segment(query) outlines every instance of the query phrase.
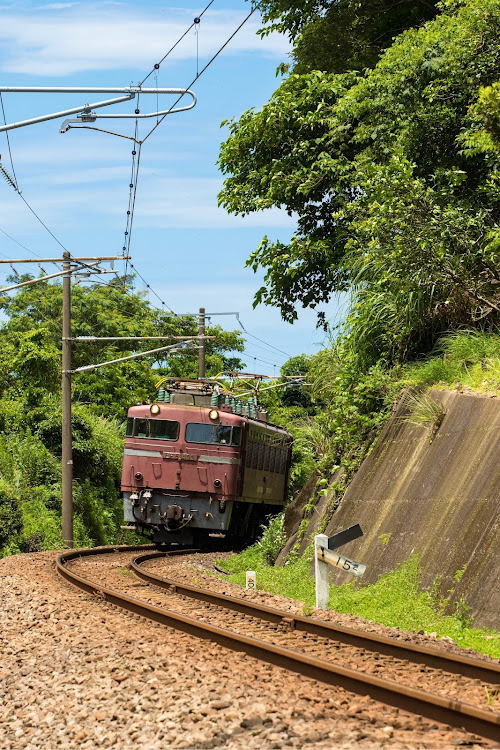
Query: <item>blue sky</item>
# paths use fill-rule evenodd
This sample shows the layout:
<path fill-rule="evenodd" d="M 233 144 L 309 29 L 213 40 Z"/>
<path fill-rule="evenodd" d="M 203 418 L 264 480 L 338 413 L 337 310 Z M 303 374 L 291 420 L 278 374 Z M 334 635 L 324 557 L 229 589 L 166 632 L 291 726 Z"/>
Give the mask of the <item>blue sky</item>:
<path fill-rule="evenodd" d="M 295 226 L 285 211 L 273 210 L 243 218 L 230 216 L 216 206 L 222 178 L 216 167 L 220 143 L 228 134 L 219 124 L 253 107 L 259 110 L 277 86 L 276 67 L 287 58 L 287 40 L 275 34 L 262 41 L 256 33 L 261 20 L 255 15 L 193 87 L 199 101 L 193 110 L 167 117 L 142 148 L 131 248 L 134 265 L 162 300 L 178 313 L 192 312 L 203 306 L 210 312 L 238 311 L 247 331 L 281 350 L 277 351 L 248 336 L 245 360 L 250 371 L 276 372 L 289 355 L 318 352 L 325 336 L 315 328 L 315 311 L 301 311 L 294 326 L 284 323 L 275 309 L 261 306 L 252 310 L 253 295 L 263 281 L 243 264 L 264 235 L 287 242 Z M 151 1 L 145 2 L 21 2 L 0 4 L 0 84 L 7 86 L 124 86 L 140 82 L 204 7 Z M 129 193 L 132 141 L 76 128 L 63 135 L 58 132 L 62 119 L 12 130 L 10 136 L 14 167 L 24 197 L 66 248 L 74 255 L 120 254 L 123 244 Z M 241 22 L 251 7 L 243 0 L 216 0 L 201 21 L 197 39 L 194 29 L 160 67 L 157 84 L 161 87 L 186 87 L 196 75 L 197 40 L 200 69 Z M 2 179 L 0 186 L 0 255 L 11 258 L 27 257 L 27 252 L 4 234 L 43 257 L 58 255 L 62 249 L 31 214 L 19 196 Z M 106 98 L 94 95 L 13 94 L 2 95 L 8 123 Z M 135 121 L 101 121 L 95 125 L 132 136 Z M 0 132 L 1 164 L 11 171 L 5 134 Z M 325 308 L 329 320 L 336 321 L 340 305 L 335 301 Z M 155 111 L 156 97 L 142 98 L 141 111 Z M 106 111 L 132 113 L 137 104 L 127 102 Z M 237 328 L 234 318 L 213 318 L 228 328 Z M 143 136 L 152 125 L 149 120 L 139 127 Z M 0 265 L 0 282 L 4 281 L 8 268 Z M 152 304 L 159 304 L 156 295 L 149 293 Z M 147 84 L 157 86 L 154 75 Z M 139 278 L 136 289 L 145 288 Z"/>

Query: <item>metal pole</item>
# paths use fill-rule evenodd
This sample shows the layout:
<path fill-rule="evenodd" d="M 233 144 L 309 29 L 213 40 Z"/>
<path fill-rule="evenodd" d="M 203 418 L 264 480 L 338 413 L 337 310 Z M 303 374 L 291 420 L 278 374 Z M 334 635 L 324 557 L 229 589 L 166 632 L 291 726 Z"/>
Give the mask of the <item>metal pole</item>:
<path fill-rule="evenodd" d="M 199 308 L 199 338 L 200 342 L 199 351 L 198 376 L 199 379 L 205 379 L 205 354 L 206 350 L 205 339 L 205 308 Z"/>
<path fill-rule="evenodd" d="M 63 268 L 66 273 L 63 278 L 62 345 L 62 532 L 64 543 L 69 548 L 73 548 L 73 498 L 72 494 L 73 472 L 72 447 L 71 400 L 71 279 L 70 252 L 63 252 Z"/>
<path fill-rule="evenodd" d="M 178 344 L 170 345 L 151 350 L 130 355 L 109 361 L 103 362 L 98 364 L 94 364 L 83 366 L 72 371 L 73 374 L 96 369 L 107 365 L 121 362 L 149 355 L 168 350 L 171 353 L 176 353 L 189 350 L 188 345 L 194 343 L 194 341 L 186 341 Z"/>
<path fill-rule="evenodd" d="M 63 275 L 67 273 L 66 271 L 62 271 L 41 277 L 13 285 L 0 289 L 0 293 L 5 293 L 12 290 L 30 285 L 56 277 Z"/>
<path fill-rule="evenodd" d="M 33 258 L 23 259 L 15 258 L 13 259 L 0 259 L 0 263 L 16 264 L 21 263 L 34 263 L 38 264 L 43 263 L 61 263 L 65 258 Z M 104 256 L 96 257 L 98 256 L 86 257 L 71 257 L 72 262 L 94 261 L 123 260 L 127 260 L 131 259 L 131 256 L 119 255 L 113 256 Z"/>

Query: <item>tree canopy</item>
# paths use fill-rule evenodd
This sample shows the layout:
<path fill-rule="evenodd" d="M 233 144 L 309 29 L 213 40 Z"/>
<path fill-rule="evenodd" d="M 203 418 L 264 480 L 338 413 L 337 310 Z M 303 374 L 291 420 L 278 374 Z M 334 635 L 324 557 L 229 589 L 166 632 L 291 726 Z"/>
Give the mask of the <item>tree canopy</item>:
<path fill-rule="evenodd" d="M 265 25 L 261 32 L 263 36 L 274 30 L 286 34 L 294 44 L 292 55 L 295 73 L 303 73 L 318 70 L 338 73 L 353 69 L 361 69 L 375 65 L 382 51 L 392 43 L 393 38 L 409 28 L 421 25 L 436 15 L 436 0 L 334 0 L 263 0 L 259 5 Z"/>
<path fill-rule="evenodd" d="M 441 4 L 441 14 L 420 28 L 407 30 L 395 40 L 372 70 L 331 73 L 320 71 L 289 75 L 259 113 L 251 110 L 229 124 L 230 136 L 221 146 L 220 167 L 226 178 L 219 202 L 229 211 L 241 215 L 278 205 L 297 218 L 297 232 L 287 245 L 265 237 L 246 263 L 255 270 L 265 268 L 265 285 L 256 293 L 256 301 L 279 307 L 285 320 L 295 319 L 297 304 L 314 307 L 338 291 L 350 290 L 353 299 L 346 329 L 368 360 L 375 361 L 381 353 L 392 359 L 429 347 L 443 330 L 480 320 L 486 325 L 498 322 L 500 312 L 498 219 L 500 206 L 498 149 L 493 147 L 498 119 L 497 83 L 500 57 L 500 0 L 469 0 Z"/>
<path fill-rule="evenodd" d="M 0 329 L 2 368 L 0 379 L 0 391 L 29 399 L 34 405 L 48 393 L 58 393 L 60 389 L 60 358 L 62 315 L 62 284 L 40 282 L 21 289 L 15 296 L 0 298 L 0 307 L 9 319 Z M 129 283 L 118 280 L 108 285 L 72 286 L 72 335 L 111 337 L 144 336 L 197 336 L 199 322 L 194 318 L 179 318 L 152 307 L 142 295 L 132 292 Z M 92 405 L 93 411 L 123 419 L 129 406 L 137 401 L 155 397 L 154 385 L 160 376 L 196 377 L 198 369 L 198 351 L 168 355 L 160 353 L 108 366 L 73 376 L 73 394 L 76 401 Z M 172 340 L 135 342 L 124 340 L 107 342 L 72 342 L 72 362 L 74 368 L 120 358 L 134 352 L 146 351 L 176 342 Z M 206 335 L 216 337 L 206 342 L 206 368 L 208 376 L 227 369 L 242 369 L 242 361 L 230 353 L 243 351 L 244 345 L 240 333 L 223 331 L 219 326 L 207 326 Z"/>

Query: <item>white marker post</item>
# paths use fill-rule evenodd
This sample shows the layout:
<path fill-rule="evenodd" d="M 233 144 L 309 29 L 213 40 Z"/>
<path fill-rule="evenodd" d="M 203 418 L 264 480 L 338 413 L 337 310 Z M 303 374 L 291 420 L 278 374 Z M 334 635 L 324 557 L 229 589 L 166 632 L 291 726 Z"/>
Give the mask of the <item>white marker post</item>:
<path fill-rule="evenodd" d="M 246 589 L 249 590 L 256 590 L 256 572 L 254 571 L 246 571 Z"/>
<path fill-rule="evenodd" d="M 320 609 L 327 609 L 329 597 L 328 568 L 329 565 L 336 567 L 358 577 L 363 576 L 366 569 L 366 566 L 339 554 L 328 548 L 329 546 L 329 538 L 325 535 L 315 535 L 315 571 L 316 593 L 316 607 Z M 342 533 L 330 538 L 330 541 L 337 539 L 346 532 L 340 532 Z M 361 535 L 358 533 L 355 538 Z M 345 531 L 351 531 L 351 528 Z"/>
<path fill-rule="evenodd" d="M 316 601 L 316 607 L 324 610 L 328 609 L 329 591 L 329 571 L 328 564 L 320 559 L 318 554 L 321 548 L 328 548 L 328 536 L 323 534 L 315 535 L 315 579 Z"/>

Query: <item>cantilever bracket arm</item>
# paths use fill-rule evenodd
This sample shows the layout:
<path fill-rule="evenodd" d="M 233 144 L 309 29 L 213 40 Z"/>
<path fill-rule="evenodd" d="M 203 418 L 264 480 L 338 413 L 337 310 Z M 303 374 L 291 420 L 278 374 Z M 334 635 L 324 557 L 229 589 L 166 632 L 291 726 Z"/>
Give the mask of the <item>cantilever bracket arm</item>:
<path fill-rule="evenodd" d="M 0 132 L 6 131 L 78 113 L 78 122 L 94 122 L 97 118 L 132 119 L 151 118 L 188 110 L 194 107 L 197 101 L 195 93 L 188 89 L 172 88 L 142 88 L 138 86 L 132 86 L 121 88 L 95 87 L 22 87 L 0 86 L 0 93 L 113 93 L 122 94 L 122 96 L 53 113 L 21 121 L 0 126 Z M 192 100 L 188 105 L 150 113 L 97 114 L 93 110 L 133 99 L 138 95 L 143 94 L 176 94 L 181 98 L 186 94 L 190 96 Z M 67 122 L 60 128 L 60 132 L 68 132 Z"/>

